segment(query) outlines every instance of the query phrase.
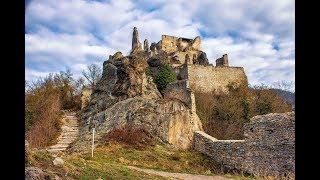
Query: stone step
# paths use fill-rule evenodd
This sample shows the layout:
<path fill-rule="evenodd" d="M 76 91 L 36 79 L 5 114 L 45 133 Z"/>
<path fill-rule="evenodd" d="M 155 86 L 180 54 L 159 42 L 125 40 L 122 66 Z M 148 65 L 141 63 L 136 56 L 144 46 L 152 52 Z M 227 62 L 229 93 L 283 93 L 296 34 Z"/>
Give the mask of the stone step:
<path fill-rule="evenodd" d="M 57 140 L 58 140 L 58 143 L 54 145 L 49 147 L 47 150 L 50 152 L 57 152 L 66 150 L 67 147 L 78 138 L 79 133 L 78 118 L 75 116 L 76 114 L 77 113 L 67 112 L 64 117 L 63 122 L 63 124 L 61 128 L 61 133 Z"/>

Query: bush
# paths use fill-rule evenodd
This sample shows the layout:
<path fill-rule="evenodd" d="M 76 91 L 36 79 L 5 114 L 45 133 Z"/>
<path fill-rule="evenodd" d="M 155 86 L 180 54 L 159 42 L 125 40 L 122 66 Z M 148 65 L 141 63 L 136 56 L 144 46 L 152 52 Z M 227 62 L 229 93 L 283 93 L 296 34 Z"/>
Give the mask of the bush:
<path fill-rule="evenodd" d="M 75 93 L 76 88 L 73 83 L 72 74 L 68 72 L 61 72 L 60 74 L 50 75 L 45 78 L 32 83 L 26 91 L 25 96 L 25 123 L 26 137 L 31 147 L 36 147 L 36 148 L 49 146 L 49 145 L 53 144 L 59 134 L 61 125 L 60 121 L 61 117 L 61 110 L 69 109 L 76 110 L 81 109 L 81 102 L 80 95 Z"/>
<path fill-rule="evenodd" d="M 288 104 L 272 90 L 260 88 L 250 89 L 244 86 L 238 87 L 235 88 L 233 85 L 229 85 L 229 93 L 225 94 L 217 95 L 213 92 L 209 93 L 202 93 L 196 92 L 195 94 L 197 113 L 203 124 L 204 131 L 214 137 L 220 139 L 243 139 L 243 125 L 248 122 L 253 116 L 265 114 L 273 112 L 274 113 L 279 113 L 291 111 L 291 106 Z"/>
<path fill-rule="evenodd" d="M 131 147 L 133 147 L 137 149 L 143 149 L 149 146 L 154 146 L 156 141 L 151 134 L 144 129 L 142 128 L 135 128 L 129 125 L 126 125 L 122 127 L 111 131 L 110 132 L 103 136 L 102 141 L 107 142 L 113 141 L 117 142 L 121 142 Z"/>
<path fill-rule="evenodd" d="M 156 83 L 158 89 L 162 94 L 168 84 L 177 80 L 177 78 L 175 72 L 173 70 L 170 65 L 166 64 L 161 66 L 160 66 L 159 70 L 154 80 L 155 84 Z"/>

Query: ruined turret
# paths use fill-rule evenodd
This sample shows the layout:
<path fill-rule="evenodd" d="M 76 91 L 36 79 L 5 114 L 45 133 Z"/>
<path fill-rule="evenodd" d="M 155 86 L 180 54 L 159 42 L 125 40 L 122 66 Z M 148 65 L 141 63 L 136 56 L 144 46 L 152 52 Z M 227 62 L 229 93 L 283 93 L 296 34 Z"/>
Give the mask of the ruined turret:
<path fill-rule="evenodd" d="M 131 53 L 135 53 L 141 51 L 142 51 L 142 46 L 139 40 L 139 36 L 138 31 L 136 27 L 134 27 L 133 31 L 132 44 L 132 48 Z"/>
<path fill-rule="evenodd" d="M 144 50 L 145 52 L 149 52 L 150 49 L 149 48 L 148 40 L 146 38 L 144 41 Z"/>
<path fill-rule="evenodd" d="M 227 54 L 224 54 L 222 57 L 217 59 L 216 62 L 216 66 L 219 67 L 228 67 L 229 66 L 228 62 L 228 58 Z"/>

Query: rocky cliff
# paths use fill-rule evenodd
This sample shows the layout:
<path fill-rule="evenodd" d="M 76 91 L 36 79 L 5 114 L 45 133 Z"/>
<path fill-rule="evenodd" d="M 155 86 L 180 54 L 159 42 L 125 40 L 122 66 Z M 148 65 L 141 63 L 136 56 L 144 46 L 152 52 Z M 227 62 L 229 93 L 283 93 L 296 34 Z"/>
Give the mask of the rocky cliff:
<path fill-rule="evenodd" d="M 139 51 L 123 57 L 122 53 L 118 52 L 111 56 L 103 64 L 103 71 L 102 76 L 96 87 L 93 89 L 88 106 L 83 111 L 82 118 L 85 124 L 81 131 L 80 140 L 74 144 L 73 150 L 89 149 L 90 145 L 91 132 L 91 128 L 95 126 L 96 132 L 96 139 L 98 143 L 102 143 L 109 134 L 120 129 L 132 132 L 143 132 L 148 136 L 157 141 L 174 145 L 175 147 L 185 149 L 190 147 L 193 139 L 193 131 L 202 130 L 202 125 L 195 111 L 184 103 L 176 99 L 162 97 L 153 81 L 152 77 L 146 75 L 145 71 L 148 66 L 148 52 L 143 51 Z"/>

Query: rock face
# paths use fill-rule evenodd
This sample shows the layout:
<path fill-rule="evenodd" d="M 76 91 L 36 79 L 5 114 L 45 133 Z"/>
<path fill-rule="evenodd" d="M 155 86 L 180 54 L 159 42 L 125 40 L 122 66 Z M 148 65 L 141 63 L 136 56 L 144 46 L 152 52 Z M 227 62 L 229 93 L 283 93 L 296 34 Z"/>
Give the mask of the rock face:
<path fill-rule="evenodd" d="M 245 125 L 245 140 L 218 140 L 202 132 L 196 132 L 195 135 L 194 148 L 199 151 L 207 155 L 215 161 L 222 164 L 231 169 L 236 169 L 260 176 L 270 176 L 294 178 L 295 166 L 295 116 L 294 112 L 290 112 L 286 113 L 273 113 L 265 115 L 256 116 L 251 119 L 251 122 Z"/>
<path fill-rule="evenodd" d="M 137 96 L 139 97 L 129 98 L 119 102 L 94 116 L 92 120 L 96 128 L 97 134 L 96 136 L 97 142 L 105 135 L 118 129 L 123 129 L 124 127 L 132 129 L 141 129 L 148 134 L 152 136 L 157 140 L 174 145 L 175 147 L 185 149 L 190 147 L 193 139 L 193 131 L 202 130 L 202 126 L 200 120 L 196 114 L 191 111 L 185 104 L 177 100 L 157 99 L 148 99 Z M 90 143 L 91 136 L 84 132 L 81 136 L 83 140 Z M 82 146 L 80 142 L 78 146 Z M 81 149 L 83 148 L 79 147 L 77 148 Z"/>
<path fill-rule="evenodd" d="M 139 38 L 138 31 L 136 27 L 135 26 L 133 30 L 132 45 L 132 50 L 131 52 L 132 54 L 137 52 L 142 51 L 142 46 L 139 40 Z"/>
<path fill-rule="evenodd" d="M 88 149 L 91 138 L 91 128 L 95 126 L 96 132 L 96 139 L 98 143 L 106 140 L 102 137 L 120 129 L 130 131 L 137 130 L 137 132 L 142 131 L 151 136 L 155 140 L 174 145 L 176 147 L 185 149 L 190 147 L 193 139 L 193 131 L 202 130 L 202 125 L 194 109 L 182 102 L 176 99 L 164 99 L 153 82 L 152 77 L 145 74 L 147 66 L 148 68 L 149 53 L 145 51 L 136 51 L 128 56 L 123 56 L 122 53 L 118 52 L 111 56 L 103 64 L 103 71 L 101 79 L 93 90 L 88 106 L 83 111 L 83 116 L 86 126 L 81 130 L 80 135 L 81 139 L 75 144 L 73 149 Z M 136 34 L 134 30 L 133 44 L 133 48 L 139 45 Z M 160 54 L 165 62 L 166 56 Z"/>

